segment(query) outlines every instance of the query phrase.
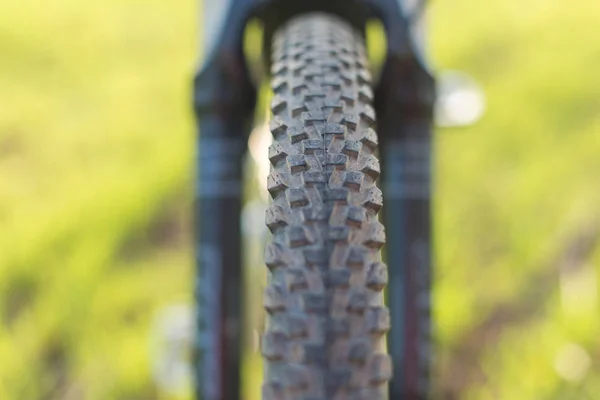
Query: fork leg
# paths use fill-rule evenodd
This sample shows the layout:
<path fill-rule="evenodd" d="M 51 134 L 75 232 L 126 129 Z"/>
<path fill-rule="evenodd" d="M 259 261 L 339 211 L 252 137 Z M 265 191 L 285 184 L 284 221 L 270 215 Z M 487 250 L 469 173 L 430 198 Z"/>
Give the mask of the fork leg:
<path fill-rule="evenodd" d="M 257 93 L 250 83 L 242 49 L 242 35 L 247 14 L 243 7 L 230 7 L 227 11 L 226 22 L 216 37 L 217 42 L 195 79 L 194 103 L 199 133 L 196 160 L 195 225 L 197 270 L 195 288 L 197 305 L 194 356 L 196 400 L 239 400 L 241 384 L 240 373 L 242 349 L 242 270 L 240 221 L 242 200 L 242 161 L 247 145 Z"/>
<path fill-rule="evenodd" d="M 375 102 L 379 125 L 382 171 L 381 175 L 384 199 L 384 222 L 387 234 L 386 256 L 389 269 L 388 301 L 391 315 L 391 328 L 388 341 L 394 369 L 394 378 L 389 385 L 390 400 L 409 400 L 426 399 L 430 393 L 429 385 L 431 321 L 430 304 L 431 268 L 431 188 L 432 118 L 435 95 L 433 78 L 417 55 L 418 51 L 408 29 L 409 24 L 398 8 L 398 3 L 393 0 L 374 0 L 382 11 L 380 15 L 388 37 L 388 56 L 375 97 Z"/>
<path fill-rule="evenodd" d="M 388 121 L 383 127 L 398 133 L 397 137 L 382 140 L 381 150 L 383 191 L 384 195 L 384 217 L 388 240 L 387 251 L 387 260 L 390 276 L 388 298 L 391 314 L 391 328 L 389 340 L 389 347 L 394 366 L 394 378 L 390 385 L 390 399 L 414 400 L 427 398 L 430 361 L 430 287 L 431 283 L 430 236 L 429 154 L 431 143 L 427 121 L 406 121 L 400 125 Z"/>
<path fill-rule="evenodd" d="M 241 264 L 240 232 L 241 186 L 241 160 L 246 142 L 233 137 L 207 137 L 202 133 L 199 144 L 196 202 L 196 252 L 197 274 L 195 289 L 197 311 L 196 330 L 196 398 L 203 400 L 239 399 L 242 325 L 241 300 L 243 278 Z M 242 126 L 230 122 L 226 123 L 213 116 L 205 116 L 200 123 L 201 132 L 213 131 L 228 134 L 245 131 Z"/>

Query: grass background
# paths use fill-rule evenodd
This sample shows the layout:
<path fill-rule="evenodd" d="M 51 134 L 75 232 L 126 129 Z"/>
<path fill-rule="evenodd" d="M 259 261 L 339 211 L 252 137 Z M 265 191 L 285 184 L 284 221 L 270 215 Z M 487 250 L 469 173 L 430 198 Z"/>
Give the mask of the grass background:
<path fill-rule="evenodd" d="M 195 140 L 190 103 L 191 79 L 198 55 L 198 6 L 195 1 L 111 0 L 100 2 L 12 0 L 0 2 L 0 399 L 166 399 L 174 397 L 158 387 L 152 374 L 154 319 L 163 305 L 191 301 L 192 255 L 190 228 L 192 157 Z M 436 0 L 430 8 L 431 53 L 436 67 L 458 69 L 472 74 L 486 91 L 488 110 L 477 126 L 437 131 L 435 219 L 436 263 L 435 303 L 437 356 L 434 374 L 438 398 L 493 399 L 596 399 L 600 390 L 599 210 L 600 190 L 600 82 L 595 71 L 600 62 L 600 4 L 593 0 L 571 3 L 545 0 L 515 1 Z M 256 373 L 247 375 L 252 382 L 259 381 Z"/>

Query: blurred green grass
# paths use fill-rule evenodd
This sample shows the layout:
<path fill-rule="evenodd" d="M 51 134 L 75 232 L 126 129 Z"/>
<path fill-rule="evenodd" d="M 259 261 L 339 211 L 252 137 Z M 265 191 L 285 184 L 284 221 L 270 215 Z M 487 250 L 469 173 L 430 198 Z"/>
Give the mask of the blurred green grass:
<path fill-rule="evenodd" d="M 152 398 L 156 396 L 151 377 L 149 328 L 158 305 L 191 297 L 188 283 L 192 273 L 188 223 L 193 142 L 193 128 L 189 104 L 191 75 L 196 49 L 195 2 L 182 2 L 178 8 L 160 1 L 113 1 L 90 4 L 68 1 L 42 3 L 34 1 L 0 3 L 0 227 L 0 301 L 2 317 L 0 332 L 0 399 L 71 398 Z"/>
<path fill-rule="evenodd" d="M 598 238 L 600 190 L 600 82 L 594 75 L 592 66 L 600 62 L 600 39 L 595 21 L 600 14 L 600 4 L 592 1 L 579 2 L 573 7 L 561 2 L 534 1 L 525 3 L 500 1 L 478 2 L 462 0 L 434 2 L 432 9 L 433 56 L 441 67 L 467 70 L 483 85 L 488 101 L 488 112 L 480 123 L 468 129 L 441 131 L 437 137 L 437 196 L 435 200 L 437 257 L 436 310 L 440 356 L 437 373 L 447 392 L 454 386 L 467 398 L 533 399 L 571 399 L 596 398 L 599 391 L 600 328 L 597 289 L 599 280 L 600 248 Z M 560 355 L 566 343 L 576 343 L 586 351 L 592 366 L 575 380 L 563 379 L 554 366 L 566 363 L 571 370 L 583 367 L 587 359 Z"/>
<path fill-rule="evenodd" d="M 190 215 L 194 128 L 189 104 L 192 72 L 197 58 L 197 2 L 171 4 L 154 0 L 127 0 L 86 3 L 64 0 L 43 3 L 27 0 L 0 4 L 0 399 L 140 399 L 167 398 L 153 383 L 150 331 L 155 313 L 162 305 L 191 299 L 192 260 L 189 219 Z M 598 236 L 600 193 L 600 84 L 594 67 L 600 63 L 600 4 L 591 0 L 570 3 L 535 0 L 525 3 L 504 1 L 437 0 L 430 9 L 432 52 L 437 67 L 459 69 L 474 75 L 486 91 L 489 109 L 481 122 L 469 128 L 439 130 L 437 134 L 435 219 L 436 263 L 435 309 L 438 356 L 434 373 L 439 398 L 508 399 L 594 399 L 600 391 L 599 249 Z"/>

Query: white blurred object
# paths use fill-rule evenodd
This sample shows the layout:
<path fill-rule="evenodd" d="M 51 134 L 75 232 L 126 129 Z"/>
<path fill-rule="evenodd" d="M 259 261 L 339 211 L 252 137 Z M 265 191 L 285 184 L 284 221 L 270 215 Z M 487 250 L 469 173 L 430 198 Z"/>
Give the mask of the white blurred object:
<path fill-rule="evenodd" d="M 264 201 L 255 199 L 249 202 L 243 207 L 241 219 L 241 226 L 243 234 L 255 239 L 262 241 L 262 239 L 267 233 L 267 227 L 265 223 L 265 211 L 269 203 Z"/>
<path fill-rule="evenodd" d="M 272 142 L 272 135 L 269 129 L 268 123 L 264 122 L 254 128 L 249 137 L 249 150 L 252 158 L 257 166 L 260 185 L 260 193 L 263 201 L 267 202 L 269 198 L 269 194 L 267 190 L 267 179 L 270 169 L 270 163 L 268 157 L 268 149 Z"/>
<path fill-rule="evenodd" d="M 441 127 L 452 127 L 472 125 L 478 121 L 484 113 L 485 109 L 485 96 L 482 90 L 472 77 L 462 72 L 456 71 L 444 71 L 438 75 L 437 86 L 437 98 L 435 106 L 435 124 Z"/>
<path fill-rule="evenodd" d="M 557 373 L 564 379 L 570 381 L 579 381 L 585 377 L 591 365 L 591 357 L 585 349 L 576 343 L 566 343 L 561 347 L 556 356 L 554 362 L 554 366 Z"/>
<path fill-rule="evenodd" d="M 163 392 L 173 396 L 185 396 L 190 392 L 192 385 L 192 373 L 190 356 L 192 347 L 193 327 L 193 308 L 187 304 L 176 304 L 165 307 L 160 311 L 155 323 L 153 341 L 153 374 L 158 387 Z"/>
<path fill-rule="evenodd" d="M 245 204 L 242 211 L 242 218 L 241 225 L 243 234 L 256 244 L 260 244 L 261 248 L 260 255 L 261 259 L 257 262 L 262 266 L 262 248 L 268 231 L 265 222 L 265 212 L 268 206 L 270 197 L 267 187 L 267 178 L 270 171 L 270 162 L 268 156 L 268 151 L 273 139 L 267 123 L 266 122 L 255 127 L 250 136 L 249 141 L 249 151 L 253 161 L 256 166 L 260 197 L 255 197 Z"/>

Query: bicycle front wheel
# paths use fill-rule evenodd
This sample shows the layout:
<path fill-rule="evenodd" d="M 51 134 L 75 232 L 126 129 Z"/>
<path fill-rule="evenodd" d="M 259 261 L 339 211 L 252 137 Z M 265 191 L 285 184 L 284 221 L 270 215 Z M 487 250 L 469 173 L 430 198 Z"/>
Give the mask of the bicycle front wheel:
<path fill-rule="evenodd" d="M 261 345 L 266 367 L 263 399 L 353 399 L 378 400 L 386 397 L 387 382 L 392 376 L 391 361 L 385 350 L 385 335 L 390 326 L 389 311 L 384 305 L 382 290 L 387 283 L 387 268 L 381 261 L 380 250 L 385 241 L 385 233 L 377 215 L 382 205 L 382 193 L 375 184 L 380 172 L 379 162 L 374 154 L 378 141 L 374 130 L 375 116 L 371 103 L 373 95 L 366 57 L 363 37 L 343 20 L 324 14 L 309 14 L 293 19 L 276 32 L 273 40 L 272 89 L 274 93 L 271 108 L 273 116 L 270 125 L 275 140 L 269 150 L 271 170 L 268 180 L 268 189 L 273 199 L 266 213 L 266 223 L 273 234 L 264 254 L 270 273 L 263 304 L 269 316 Z"/>

